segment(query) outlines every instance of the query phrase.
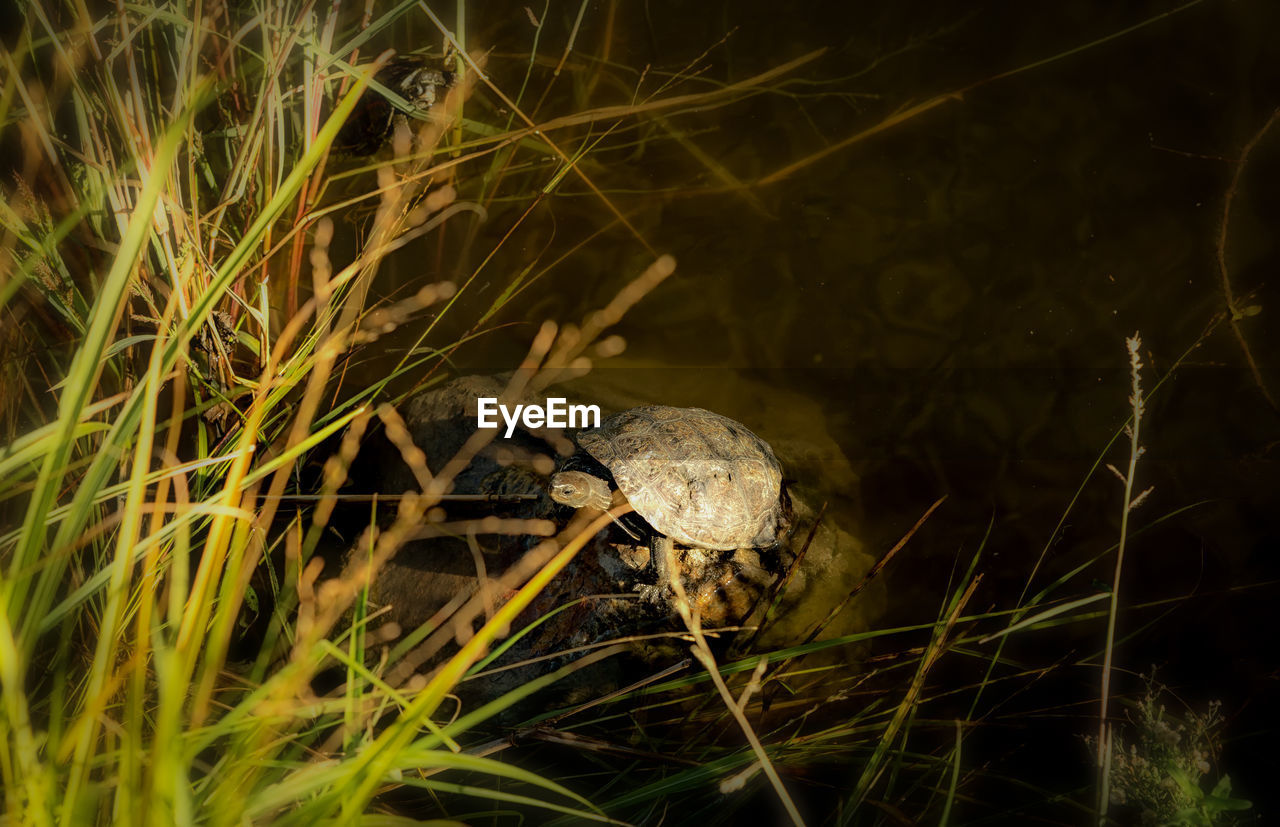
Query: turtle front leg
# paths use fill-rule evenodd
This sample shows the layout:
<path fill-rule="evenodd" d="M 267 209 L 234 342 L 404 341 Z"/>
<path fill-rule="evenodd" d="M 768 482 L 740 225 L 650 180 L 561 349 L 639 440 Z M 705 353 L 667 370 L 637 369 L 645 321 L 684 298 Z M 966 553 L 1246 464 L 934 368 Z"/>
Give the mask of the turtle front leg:
<path fill-rule="evenodd" d="M 673 542 L 669 536 L 656 535 L 651 539 L 650 550 L 650 562 L 655 574 L 655 584 L 661 588 L 669 586 L 668 560 L 673 551 Z"/>
<path fill-rule="evenodd" d="M 654 572 L 655 580 L 653 585 L 647 585 L 639 587 L 639 592 L 643 601 L 656 604 L 664 603 L 670 593 L 669 570 L 668 559 L 673 550 L 674 545 L 672 540 L 667 536 L 654 535 L 650 543 L 650 565 Z"/>

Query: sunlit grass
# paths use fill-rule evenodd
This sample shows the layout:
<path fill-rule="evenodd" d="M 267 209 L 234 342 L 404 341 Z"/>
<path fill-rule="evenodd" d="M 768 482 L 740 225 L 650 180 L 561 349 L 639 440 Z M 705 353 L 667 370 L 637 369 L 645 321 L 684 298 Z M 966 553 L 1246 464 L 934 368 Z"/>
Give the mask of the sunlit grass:
<path fill-rule="evenodd" d="M 324 584 L 325 605 L 317 609 L 311 559 L 332 503 L 307 526 L 276 512 L 280 495 L 296 486 L 298 463 L 326 440 L 348 434 L 323 483 L 330 499 L 341 485 L 374 401 L 390 381 L 444 355 L 438 344 L 371 385 L 345 392 L 335 381 L 343 360 L 396 324 L 447 311 L 456 288 L 444 281 L 388 308 L 367 307 L 370 286 L 385 254 L 444 224 L 456 199 L 449 162 L 433 166 L 446 126 L 457 121 L 467 86 L 461 83 L 416 134 L 416 152 L 398 165 L 373 165 L 375 216 L 355 260 L 333 264 L 331 208 L 311 209 L 328 181 L 329 147 L 380 64 L 353 69 L 361 30 L 296 29 L 282 6 L 257 17 L 228 41 L 215 20 L 127 12 L 58 31 L 35 5 L 18 50 L 5 54 L 5 139 L 22 148 L 27 177 L 53 177 L 53 187 L 20 187 L 6 205 L 4 311 L 23 323 L 24 343 L 69 344 L 39 351 L 59 404 L 49 410 L 37 385 L 25 389 L 33 404 L 6 408 L 10 445 L 3 455 L 7 508 L 22 524 L 5 535 L 1 636 L 6 809 L 35 824 L 89 819 L 125 823 L 275 818 L 302 820 L 358 814 L 390 783 L 423 783 L 441 769 L 491 774 L 533 785 L 548 799 L 490 791 L 490 796 L 600 818 L 586 799 L 550 781 L 504 764 L 467 755 L 429 718 L 441 699 L 584 540 L 582 536 L 532 570 L 495 617 L 418 692 L 391 686 L 365 666 L 368 568 Z M 229 671 L 228 659 L 254 572 L 273 548 L 288 559 L 262 650 L 244 679 Z M 385 560 L 449 484 L 442 475 L 388 530 L 370 535 L 374 559 Z M 335 661 L 348 671 L 343 696 L 332 701 L 310 696 L 310 678 Z M 549 326 L 535 344 L 530 371 L 546 363 L 557 329 Z M 324 762 L 316 739 L 336 725 L 348 733 Z M 70 146 L 54 140 L 55 122 L 71 113 L 79 124 Z M 369 715 L 394 710 L 397 721 L 374 736 Z M 522 696 L 522 692 L 467 719 L 475 724 Z M 59 311 L 55 317 L 26 312 L 40 300 Z M 39 374 L 7 377 L 19 386 Z M 67 244 L 90 239 L 88 251 Z"/>

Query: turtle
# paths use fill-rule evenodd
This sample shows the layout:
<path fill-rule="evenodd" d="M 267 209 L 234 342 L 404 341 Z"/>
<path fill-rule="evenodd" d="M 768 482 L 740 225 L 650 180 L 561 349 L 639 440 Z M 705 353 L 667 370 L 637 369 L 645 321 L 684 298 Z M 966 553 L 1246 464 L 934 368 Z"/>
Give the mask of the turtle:
<path fill-rule="evenodd" d="M 568 506 L 608 509 L 617 497 L 625 499 L 642 519 L 644 536 L 631 536 L 648 541 L 651 566 L 659 591 L 667 584 L 667 558 L 675 543 L 720 551 L 774 547 L 789 526 L 790 516 L 781 467 L 771 447 L 741 423 L 704 409 L 651 405 L 628 409 L 606 418 L 599 427 L 577 433 L 578 450 L 549 481 L 552 500 Z"/>
<path fill-rule="evenodd" d="M 334 149 L 340 153 L 356 156 L 368 156 L 378 151 L 393 135 L 397 119 L 404 119 L 400 101 L 395 101 L 370 87 L 365 90 L 352 113 L 344 124 L 333 142 Z M 429 59 L 418 55 L 401 55 L 390 60 L 374 77 L 377 82 L 401 97 L 412 109 L 408 111 L 429 109 L 443 93 L 454 85 L 456 78 L 455 73 L 434 67 Z"/>

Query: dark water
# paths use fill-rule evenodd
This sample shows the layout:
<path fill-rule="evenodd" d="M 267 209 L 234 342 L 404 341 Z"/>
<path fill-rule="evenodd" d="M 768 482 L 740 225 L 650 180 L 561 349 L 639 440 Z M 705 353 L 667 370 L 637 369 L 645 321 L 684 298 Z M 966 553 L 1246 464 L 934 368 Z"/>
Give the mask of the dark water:
<path fill-rule="evenodd" d="M 573 52 L 536 118 L 628 102 L 645 66 L 644 94 L 694 60 L 701 73 L 659 96 L 711 91 L 824 47 L 828 52 L 755 94 L 721 106 L 663 112 L 667 125 L 623 119 L 581 166 L 656 250 L 675 255 L 679 270 L 619 325 L 631 360 L 660 367 L 682 386 L 689 375 L 747 377 L 820 403 L 825 428 L 861 476 L 857 489 L 829 492 L 876 554 L 894 543 L 938 496 L 948 499 L 888 570 L 888 625 L 933 621 L 955 566 L 967 564 L 990 527 L 971 610 L 1011 608 L 1046 547 L 1035 589 L 1105 551 L 1118 539 L 1122 490 L 1107 470 L 1089 471 L 1129 414 L 1125 337 L 1141 331 L 1148 406 L 1138 489 L 1155 486 L 1134 527 L 1158 523 L 1132 540 L 1123 576 L 1116 691 L 1138 694 L 1150 669 L 1193 708 L 1221 699 L 1227 722 L 1221 770 L 1266 814 L 1274 769 L 1268 709 L 1278 700 L 1274 626 L 1280 537 L 1280 424 L 1228 324 L 1218 255 L 1225 198 L 1242 151 L 1280 103 L 1280 4 L 1245 0 L 1178 7 L 1165 3 L 895 3 L 629 2 L 588 4 Z M 1088 753 L 1078 736 L 1094 731 L 1098 668 L 1066 665 L 1014 697 L 966 745 L 966 758 L 1064 792 L 1089 784 Z M 1241 304 L 1261 309 L 1239 323 L 1267 392 L 1280 399 L 1276 221 L 1280 221 L 1280 126 L 1260 138 L 1240 178 L 1224 240 L 1228 279 Z M 606 301 L 653 258 L 632 234 L 615 225 L 552 269 L 494 319 L 506 325 L 454 354 L 459 373 L 509 369 L 543 319 L 576 320 Z M 456 335 L 527 265 L 547 265 L 610 223 L 608 209 L 572 174 L 534 210 L 465 290 Z M 431 270 L 465 281 L 555 172 L 549 163 L 511 172 L 472 238 L 461 223 L 446 233 Z M 534 31 L 521 4 L 488 4 L 468 22 L 471 48 L 492 48 L 487 69 L 503 89 L 519 89 Z M 1104 618 L 1013 642 L 1006 653 L 1030 667 L 1075 662 L 1102 647 Z M 754 183 L 935 95 L 968 89 L 965 94 L 766 185 Z M 526 109 L 549 80 L 579 9 L 556 3 L 547 15 Z M 731 393 L 700 403 L 762 428 L 778 419 L 768 406 L 746 411 Z M 1057 594 L 1082 597 L 1113 578 L 1110 554 Z M 423 278 L 421 253 L 394 261 L 385 290 Z M 480 90 L 468 116 L 501 126 L 500 104 Z M 1116 34 L 1153 17 L 1155 22 L 1036 68 L 992 78 Z M 648 370 L 635 393 L 663 402 L 663 383 Z M 734 191 L 683 140 L 748 186 Z M 587 133 L 570 129 L 555 136 L 572 152 Z M 1104 458 L 1122 468 L 1128 459 L 1121 439 Z M 975 678 L 959 666 L 940 680 Z M 964 715 L 941 701 L 935 716 Z"/>

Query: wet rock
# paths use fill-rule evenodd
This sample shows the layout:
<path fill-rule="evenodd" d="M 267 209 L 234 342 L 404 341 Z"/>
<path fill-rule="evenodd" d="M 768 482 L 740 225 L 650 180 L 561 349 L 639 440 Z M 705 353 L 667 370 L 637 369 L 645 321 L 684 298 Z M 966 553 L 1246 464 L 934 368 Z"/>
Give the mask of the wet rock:
<path fill-rule="evenodd" d="M 782 389 L 765 374 L 722 368 L 685 367 L 638 359 L 616 358 L 596 367 L 590 374 L 561 386 L 569 396 L 593 400 L 608 412 L 654 403 L 704 407 L 740 421 L 772 446 L 781 463 L 795 513 L 795 524 L 782 561 L 774 564 L 784 570 L 805 541 L 824 502 L 828 507 L 800 569 L 793 575 L 769 628 L 762 632 L 758 642 L 785 645 L 803 638 L 851 589 L 875 561 L 859 538 L 862 520 L 857 471 L 839 445 L 857 442 L 847 438 L 837 441 L 829 431 L 827 416 L 818 400 Z M 883 608 L 884 596 L 879 584 L 873 584 L 828 625 L 821 638 L 865 629 Z M 760 605 L 754 615 L 743 620 L 746 625 L 757 622 L 766 607 Z"/>
<path fill-rule="evenodd" d="M 655 365 L 623 363 L 625 370 L 605 369 L 548 392 L 577 403 L 601 405 L 602 415 L 652 401 L 681 406 L 700 405 L 743 420 L 773 446 L 784 466 L 797 518 L 796 531 L 775 550 L 716 551 L 676 548 L 677 567 L 690 600 L 707 628 L 749 625 L 761 621 L 778 580 L 790 567 L 823 502 L 831 504 L 801 567 L 792 576 L 760 641 L 771 646 L 798 641 L 837 604 L 872 562 L 848 527 L 855 523 L 857 474 L 826 431 L 818 404 L 728 372 L 717 379 Z M 672 604 L 638 600 L 637 593 L 649 580 L 648 549 L 618 529 L 597 534 L 518 619 L 512 632 L 539 621 L 498 660 L 482 681 L 470 681 L 477 698 L 490 698 L 571 660 L 553 653 L 587 649 L 601 642 L 682 628 Z M 480 594 L 490 612 L 509 597 L 495 585 L 541 538 L 473 532 L 464 537 L 434 537 L 407 543 L 381 571 L 370 589 L 371 609 L 385 611 L 378 619 L 407 634 L 427 623 L 438 625 L 465 600 Z M 486 516 L 549 519 L 564 527 L 575 512 L 550 501 L 545 483 L 559 460 L 575 449 L 570 434 L 556 429 L 518 429 L 508 438 L 499 435 L 479 449 L 455 477 L 454 493 L 531 494 L 533 499 L 514 504 L 444 504 L 448 521 Z M 476 435 L 477 397 L 502 395 L 508 377 L 463 377 L 419 394 L 403 406 L 403 418 L 431 473 L 439 473 Z M 683 656 L 684 643 L 659 637 L 656 641 L 632 642 L 629 657 L 593 669 L 561 687 L 561 693 L 588 692 L 632 678 L 635 668 L 670 663 Z M 371 445 L 358 480 L 388 494 L 418 489 L 418 482 L 394 444 Z M 868 606 L 876 607 L 880 596 L 873 588 L 838 618 L 823 635 L 839 634 L 864 626 Z M 440 647 L 416 667 L 421 671 L 448 654 L 451 647 Z M 642 398 L 635 387 L 663 388 L 662 399 Z"/>

